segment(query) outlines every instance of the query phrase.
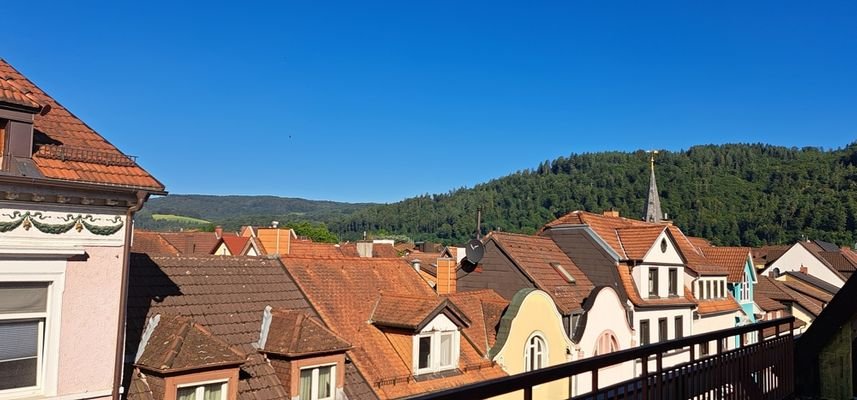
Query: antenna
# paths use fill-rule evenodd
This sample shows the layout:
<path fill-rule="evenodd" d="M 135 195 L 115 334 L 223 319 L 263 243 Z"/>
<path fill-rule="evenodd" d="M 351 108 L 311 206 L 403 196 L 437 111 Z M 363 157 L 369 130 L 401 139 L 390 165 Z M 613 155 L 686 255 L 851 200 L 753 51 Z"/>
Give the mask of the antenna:
<path fill-rule="evenodd" d="M 481 239 L 481 219 L 482 207 L 480 206 L 478 207 L 477 208 L 477 212 L 476 233 L 476 239 L 479 240 Z"/>

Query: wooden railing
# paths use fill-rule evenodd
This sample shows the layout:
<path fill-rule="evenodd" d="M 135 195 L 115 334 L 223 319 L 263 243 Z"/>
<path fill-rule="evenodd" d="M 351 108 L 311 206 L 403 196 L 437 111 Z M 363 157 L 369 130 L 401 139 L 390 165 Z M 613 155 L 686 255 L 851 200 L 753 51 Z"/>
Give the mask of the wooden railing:
<path fill-rule="evenodd" d="M 562 380 L 585 378 L 594 390 L 570 396 L 575 399 L 590 400 L 634 399 L 750 399 L 779 400 L 792 397 L 794 393 L 794 317 L 790 317 L 691 336 L 679 339 L 638 347 L 506 377 L 413 397 L 414 400 L 484 399 L 513 394 L 509 398 L 532 400 L 534 388 L 539 385 Z M 617 384 L 606 386 L 599 386 L 599 369 L 635 362 L 637 376 Z M 682 350 L 689 353 L 689 361 L 663 368 L 664 357 Z M 698 356 L 698 346 L 716 341 L 716 350 L 705 356 Z M 747 334 L 753 334 L 758 340 L 745 344 Z M 729 342 L 738 345 L 733 349 L 728 349 Z"/>

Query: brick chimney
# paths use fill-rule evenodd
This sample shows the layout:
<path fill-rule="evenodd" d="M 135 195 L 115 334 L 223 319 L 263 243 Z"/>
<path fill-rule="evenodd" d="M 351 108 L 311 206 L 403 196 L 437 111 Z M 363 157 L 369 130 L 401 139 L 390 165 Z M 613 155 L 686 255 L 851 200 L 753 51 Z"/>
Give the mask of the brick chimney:
<path fill-rule="evenodd" d="M 439 295 L 456 293 L 456 260 L 451 258 L 437 258 L 437 284 L 436 288 Z"/>
<path fill-rule="evenodd" d="M 803 265 L 801 265 L 800 270 L 799 268 L 800 273 L 807 274 L 808 272 L 808 268 Z"/>
<path fill-rule="evenodd" d="M 618 218 L 620 217 L 620 213 L 619 211 L 612 208 L 609 210 L 605 210 L 603 213 L 604 216 Z"/>
<path fill-rule="evenodd" d="M 214 232 L 215 234 L 218 239 L 222 238 L 223 230 L 222 226 L 219 226 L 219 225 L 215 227 Z"/>

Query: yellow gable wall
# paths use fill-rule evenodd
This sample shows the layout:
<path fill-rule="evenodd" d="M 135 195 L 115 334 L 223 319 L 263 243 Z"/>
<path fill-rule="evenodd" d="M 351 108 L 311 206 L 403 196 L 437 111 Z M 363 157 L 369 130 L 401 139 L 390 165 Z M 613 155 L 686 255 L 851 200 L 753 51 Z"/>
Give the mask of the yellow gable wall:
<path fill-rule="evenodd" d="M 528 339 L 537 331 L 545 341 L 547 347 L 548 367 L 570 361 L 568 354 L 572 346 L 563 329 L 562 318 L 550 296 L 543 291 L 535 290 L 526 295 L 511 324 L 507 338 L 503 344 L 498 341 L 497 345 L 502 345 L 494 359 L 509 375 L 526 372 L 525 355 Z M 545 384 L 535 388 L 533 395 L 537 399 L 549 399 L 568 398 L 568 378 Z M 499 397 L 503 399 L 515 399 L 522 397 L 518 394 L 513 394 Z"/>

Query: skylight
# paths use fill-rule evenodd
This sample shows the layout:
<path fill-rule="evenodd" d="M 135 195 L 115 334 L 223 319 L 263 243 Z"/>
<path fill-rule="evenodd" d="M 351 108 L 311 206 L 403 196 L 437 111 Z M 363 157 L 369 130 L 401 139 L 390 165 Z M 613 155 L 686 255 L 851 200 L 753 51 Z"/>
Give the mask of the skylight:
<path fill-rule="evenodd" d="M 572 284 L 576 283 L 576 281 L 574 277 L 559 263 L 555 262 L 551 262 L 550 264 L 568 283 L 572 283 Z"/>

